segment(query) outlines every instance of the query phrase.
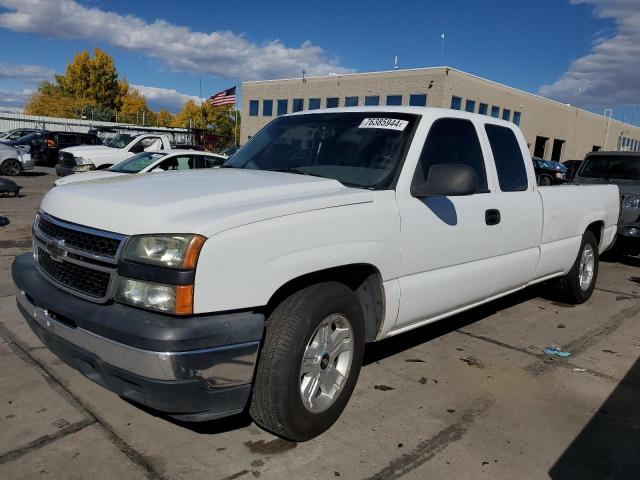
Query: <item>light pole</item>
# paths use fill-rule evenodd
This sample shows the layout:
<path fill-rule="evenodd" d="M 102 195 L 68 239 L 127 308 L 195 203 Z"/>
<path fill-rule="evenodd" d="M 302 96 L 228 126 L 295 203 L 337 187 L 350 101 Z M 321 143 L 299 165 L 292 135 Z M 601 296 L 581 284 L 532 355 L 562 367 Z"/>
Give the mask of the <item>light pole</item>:
<path fill-rule="evenodd" d="M 445 37 L 445 33 L 441 33 L 440 37 L 441 39 L 441 66 L 444 66 L 444 51 Z"/>

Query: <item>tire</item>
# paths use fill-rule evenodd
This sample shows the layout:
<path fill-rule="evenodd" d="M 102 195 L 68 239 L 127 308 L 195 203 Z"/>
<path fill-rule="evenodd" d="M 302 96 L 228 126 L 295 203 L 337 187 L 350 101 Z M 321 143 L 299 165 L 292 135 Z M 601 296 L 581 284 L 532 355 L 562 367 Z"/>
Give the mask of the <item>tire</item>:
<path fill-rule="evenodd" d="M 541 175 L 538 180 L 538 185 L 541 186 L 550 186 L 552 183 L 552 178 L 547 175 Z"/>
<path fill-rule="evenodd" d="M 21 165 L 19 161 L 15 159 L 5 159 L 0 166 L 0 174 L 7 176 L 17 176 L 21 171 Z"/>
<path fill-rule="evenodd" d="M 363 358 L 365 333 L 363 313 L 357 298 L 352 290 L 339 282 L 324 282 L 307 287 L 291 295 L 278 305 L 267 320 L 265 338 L 258 363 L 252 398 L 249 411 L 255 422 L 266 430 L 291 441 L 306 441 L 320 434 L 332 426 L 345 408 L 356 384 Z M 343 340 L 339 343 L 344 351 L 334 356 L 328 353 L 334 339 L 345 338 L 350 334 L 350 341 Z M 302 389 L 306 392 L 313 392 L 303 400 Z M 327 343 L 323 342 L 322 333 L 328 334 Z M 330 347 L 321 348 L 322 342 Z"/>
<path fill-rule="evenodd" d="M 586 231 L 583 235 L 580 249 L 576 259 L 571 269 L 568 274 L 556 280 L 553 286 L 559 300 L 569 304 L 581 304 L 587 301 L 591 296 L 595 287 L 597 279 L 599 263 L 598 244 L 595 235 L 590 231 Z M 583 262 L 588 261 L 585 256 L 591 255 L 592 263 L 590 278 L 587 285 L 586 277 L 590 275 L 584 275 L 586 266 L 588 271 L 588 265 L 583 266 Z M 580 281 L 585 279 L 585 283 Z"/>

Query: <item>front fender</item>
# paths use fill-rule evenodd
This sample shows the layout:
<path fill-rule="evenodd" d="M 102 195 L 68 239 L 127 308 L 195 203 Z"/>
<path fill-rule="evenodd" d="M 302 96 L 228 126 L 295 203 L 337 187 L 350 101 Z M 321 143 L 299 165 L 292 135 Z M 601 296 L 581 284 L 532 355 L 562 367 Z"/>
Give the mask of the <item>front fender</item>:
<path fill-rule="evenodd" d="M 387 192 L 392 195 L 381 195 L 372 203 L 335 207 L 279 217 L 231 229 L 213 236 L 206 241 L 201 252 L 196 272 L 194 299 L 194 312 L 198 313 L 253 308 L 266 305 L 272 296 L 281 286 L 294 279 L 307 274 L 339 266 L 355 264 L 369 264 L 377 268 L 384 280 L 396 278 L 400 259 L 399 236 L 400 222 L 393 192 Z"/>

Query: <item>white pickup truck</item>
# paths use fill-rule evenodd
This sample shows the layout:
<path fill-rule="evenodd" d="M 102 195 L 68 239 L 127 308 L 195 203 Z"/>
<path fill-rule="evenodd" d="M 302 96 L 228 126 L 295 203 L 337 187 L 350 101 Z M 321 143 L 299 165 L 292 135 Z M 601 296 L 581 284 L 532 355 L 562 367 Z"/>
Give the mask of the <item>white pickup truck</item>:
<path fill-rule="evenodd" d="M 101 145 L 86 145 L 66 148 L 59 151 L 59 161 L 56 167 L 57 176 L 65 176 L 75 173 L 108 168 L 143 151 L 155 151 L 173 148 L 167 135 L 150 134 L 119 134 L 107 140 Z"/>
<path fill-rule="evenodd" d="M 30 326 L 50 349 L 89 378 L 124 397 L 185 421 L 208 420 L 248 410 L 258 424 L 287 439 L 302 441 L 320 434 L 336 421 L 349 400 L 359 374 L 365 344 L 417 328 L 539 282 L 551 281 L 563 302 L 580 303 L 590 298 L 597 279 L 599 255 L 614 239 L 619 207 L 618 188 L 611 185 L 537 187 L 528 148 L 518 127 L 505 121 L 459 111 L 412 107 L 366 107 L 307 112 L 277 118 L 256 135 L 220 169 L 178 172 L 172 175 L 130 176 L 58 186 L 45 195 L 33 227 L 34 253 L 16 258 L 12 271 L 18 290 L 18 305 Z"/>

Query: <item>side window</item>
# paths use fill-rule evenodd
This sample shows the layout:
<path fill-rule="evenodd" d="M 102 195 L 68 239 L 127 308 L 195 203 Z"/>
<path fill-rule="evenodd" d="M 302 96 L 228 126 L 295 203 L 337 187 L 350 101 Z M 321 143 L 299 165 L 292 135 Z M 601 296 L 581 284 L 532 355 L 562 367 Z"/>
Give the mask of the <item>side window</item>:
<path fill-rule="evenodd" d="M 155 167 L 151 170 L 175 171 L 176 170 L 187 170 L 196 168 L 196 156 L 190 155 L 180 156 L 172 157 L 161 162 Z"/>
<path fill-rule="evenodd" d="M 159 142 L 160 138 L 158 137 L 148 137 L 140 140 L 135 144 L 131 147 L 129 151 L 133 153 L 140 153 L 157 142 L 158 143 L 157 150 L 162 148 L 161 142 Z"/>
<path fill-rule="evenodd" d="M 214 168 L 222 166 L 226 160 L 226 159 L 220 157 L 212 156 L 202 156 L 203 162 L 203 167 L 206 168 Z"/>
<path fill-rule="evenodd" d="M 500 188 L 503 192 L 522 191 L 527 190 L 528 186 L 528 179 L 524 161 L 519 144 L 514 133 L 511 129 L 505 127 L 489 124 L 485 124 L 485 130 L 488 137 L 497 171 Z"/>
<path fill-rule="evenodd" d="M 431 127 L 421 154 L 414 178 L 414 182 L 422 183 L 426 181 L 431 167 L 436 164 L 467 164 L 475 170 L 477 178 L 479 192 L 487 192 L 487 182 L 484 161 L 478 137 L 474 126 L 469 120 L 450 118 L 443 118 L 435 121 Z"/>
<path fill-rule="evenodd" d="M 58 142 L 57 142 L 61 149 L 63 146 L 74 145 L 74 146 L 78 144 L 78 135 L 76 134 L 67 134 L 61 133 L 63 134 L 58 134 Z"/>

